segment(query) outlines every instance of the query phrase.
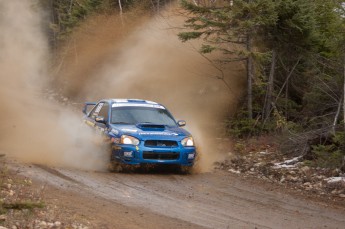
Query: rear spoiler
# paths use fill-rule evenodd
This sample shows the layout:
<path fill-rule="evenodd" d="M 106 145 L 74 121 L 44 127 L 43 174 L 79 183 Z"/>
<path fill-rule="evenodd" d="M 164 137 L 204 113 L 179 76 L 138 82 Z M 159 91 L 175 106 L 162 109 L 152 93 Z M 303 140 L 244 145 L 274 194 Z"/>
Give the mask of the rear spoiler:
<path fill-rule="evenodd" d="M 86 115 L 88 115 L 88 114 L 97 103 L 95 102 L 85 102 L 84 105 L 82 112 Z"/>

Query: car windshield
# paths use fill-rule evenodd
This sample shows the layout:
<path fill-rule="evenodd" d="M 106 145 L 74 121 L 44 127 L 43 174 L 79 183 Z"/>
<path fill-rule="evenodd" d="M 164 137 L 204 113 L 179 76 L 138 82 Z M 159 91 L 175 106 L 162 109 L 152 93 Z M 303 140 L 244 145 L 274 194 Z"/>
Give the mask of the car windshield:
<path fill-rule="evenodd" d="M 146 123 L 162 125 L 171 126 L 176 126 L 176 122 L 167 110 L 163 109 L 147 107 L 131 107 L 113 107 L 111 114 L 111 123 L 116 124 L 128 124 L 132 125 L 140 123 Z"/>

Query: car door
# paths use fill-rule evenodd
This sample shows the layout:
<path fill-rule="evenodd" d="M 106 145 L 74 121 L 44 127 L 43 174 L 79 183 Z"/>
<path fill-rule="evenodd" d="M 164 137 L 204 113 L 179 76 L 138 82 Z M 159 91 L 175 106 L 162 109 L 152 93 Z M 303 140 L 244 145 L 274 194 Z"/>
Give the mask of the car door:
<path fill-rule="evenodd" d="M 95 129 L 95 131 L 102 135 L 102 139 L 103 139 L 100 143 L 104 142 L 108 142 L 110 138 L 109 137 L 108 132 L 109 120 L 109 104 L 106 102 L 99 102 L 91 111 L 87 117 L 86 118 L 86 124 L 87 124 Z M 101 120 L 101 119 L 105 121 L 103 122 L 97 121 L 97 119 Z"/>
<path fill-rule="evenodd" d="M 100 107 L 98 112 L 95 117 L 95 122 L 96 128 L 97 128 L 103 132 L 105 132 L 107 129 L 109 125 L 109 104 L 106 102 L 104 102 Z M 96 118 L 103 118 L 104 122 L 97 122 Z"/>

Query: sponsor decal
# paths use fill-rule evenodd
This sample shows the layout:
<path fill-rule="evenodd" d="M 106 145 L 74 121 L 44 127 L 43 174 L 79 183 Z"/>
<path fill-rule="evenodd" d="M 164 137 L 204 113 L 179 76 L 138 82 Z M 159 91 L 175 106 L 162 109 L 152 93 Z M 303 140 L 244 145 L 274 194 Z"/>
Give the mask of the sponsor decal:
<path fill-rule="evenodd" d="M 130 152 L 124 152 L 124 157 L 133 157 L 133 151 L 128 151 Z"/>
<path fill-rule="evenodd" d="M 111 107 L 147 107 L 160 109 L 164 109 L 166 108 L 162 106 L 157 104 L 139 104 L 123 103 L 116 103 L 111 105 L 113 106 Z"/>
<path fill-rule="evenodd" d="M 90 121 L 86 120 L 85 123 L 90 126 L 94 127 L 95 125 L 96 124 Z"/>
<path fill-rule="evenodd" d="M 115 134 L 113 135 L 118 135 L 119 133 L 119 131 L 115 129 L 111 129 L 111 133 Z"/>
<path fill-rule="evenodd" d="M 135 133 L 139 130 L 133 129 L 123 128 L 125 129 L 121 129 L 121 131 L 126 132 L 130 132 Z"/>
<path fill-rule="evenodd" d="M 116 103 L 126 103 L 129 101 L 126 99 L 113 99 L 112 101 Z"/>
<path fill-rule="evenodd" d="M 102 108 L 104 103 L 99 103 L 96 109 L 95 108 L 95 113 L 99 113 L 101 109 Z"/>
<path fill-rule="evenodd" d="M 140 132 L 139 135 L 151 135 L 166 136 L 178 136 L 178 135 L 177 133 L 173 133 L 157 132 Z"/>

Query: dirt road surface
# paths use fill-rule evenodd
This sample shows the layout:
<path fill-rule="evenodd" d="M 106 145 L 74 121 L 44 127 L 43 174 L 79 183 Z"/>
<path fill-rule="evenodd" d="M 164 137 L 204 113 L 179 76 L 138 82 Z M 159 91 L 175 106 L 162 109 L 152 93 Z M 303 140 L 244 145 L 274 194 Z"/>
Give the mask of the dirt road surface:
<path fill-rule="evenodd" d="M 48 197 L 53 199 L 66 206 L 71 206 L 82 215 L 90 216 L 102 228 L 239 228 L 345 228 L 345 209 L 341 207 L 334 207 L 325 203 L 313 202 L 304 198 L 289 194 L 281 188 L 241 178 L 232 174 L 221 171 L 217 171 L 209 173 L 189 175 L 183 175 L 168 173 L 134 173 L 129 174 L 117 173 L 83 171 L 72 169 L 55 168 L 38 165 L 21 165 L 15 165 L 19 173 L 47 185 L 46 192 Z"/>

